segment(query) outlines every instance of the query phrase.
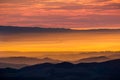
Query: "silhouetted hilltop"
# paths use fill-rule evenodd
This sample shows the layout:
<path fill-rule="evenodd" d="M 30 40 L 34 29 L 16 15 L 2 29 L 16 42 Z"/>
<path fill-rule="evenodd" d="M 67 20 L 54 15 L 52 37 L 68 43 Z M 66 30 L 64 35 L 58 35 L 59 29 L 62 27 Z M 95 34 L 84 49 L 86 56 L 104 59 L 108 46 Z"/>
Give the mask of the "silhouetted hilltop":
<path fill-rule="evenodd" d="M 99 63 L 85 63 L 77 64 L 73 64 L 66 62 L 55 64 L 48 63 L 40 64 L 35 65 L 22 68 L 17 70 L 15 69 L 5 69 L 7 68 L 3 69 L 0 69 L 0 74 L 3 74 L 1 75 L 0 75 L 0 79 L 8 80 L 12 79 L 13 80 L 22 80 L 20 79 L 25 80 L 25 79 L 30 80 L 120 80 L 120 59 L 117 60 L 113 60 L 105 62 Z"/>

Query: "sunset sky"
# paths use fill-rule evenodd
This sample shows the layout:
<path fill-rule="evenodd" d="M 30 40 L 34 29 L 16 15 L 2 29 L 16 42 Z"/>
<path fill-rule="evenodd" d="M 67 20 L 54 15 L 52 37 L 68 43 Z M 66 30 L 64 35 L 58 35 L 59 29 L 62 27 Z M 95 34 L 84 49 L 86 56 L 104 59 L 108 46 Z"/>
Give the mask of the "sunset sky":
<path fill-rule="evenodd" d="M 0 34 L 0 57 L 18 56 L 35 57 L 43 58 L 45 57 L 49 57 L 57 59 L 71 60 L 78 59 L 85 57 L 96 56 L 97 54 L 96 55 L 92 55 L 91 53 L 88 55 L 84 55 L 86 56 L 79 54 L 80 55 L 76 55 L 81 52 L 90 52 L 111 51 L 120 51 L 120 30 L 104 30 L 106 31 L 98 30 L 99 31 L 95 30 L 93 31 L 89 30 L 85 31 L 81 30 L 82 31 L 77 31 L 71 32 L 73 31 L 66 32 L 68 31 L 58 32 L 46 32 L 46 31 L 41 33 L 41 32 L 36 33 L 34 32 L 26 33 L 23 31 L 22 31 L 19 33 L 18 33 Z M 107 53 L 103 54 L 102 52 L 100 56 L 107 55 L 109 54 Z"/>
<path fill-rule="evenodd" d="M 5 26 L 15 26 L 24 28 L 25 27 L 30 27 L 55 28 L 68 28 L 77 30 L 81 30 L 81 31 L 69 32 L 54 32 L 56 33 L 49 32 L 45 32 L 41 33 L 41 32 L 36 33 L 32 32 L 28 33 L 28 34 L 21 31 L 20 34 L 15 33 L 13 34 L 1 34 L 0 32 L 0 55 L 1 57 L 10 56 L 34 56 L 34 57 L 38 56 L 47 57 L 41 52 L 50 52 L 45 55 L 54 55 L 50 53 L 51 52 L 58 52 L 55 54 L 60 54 L 60 52 L 63 52 L 64 55 L 67 50 L 67 55 L 72 53 L 68 53 L 69 51 L 71 52 L 77 52 L 84 51 L 82 52 L 95 51 L 120 51 L 120 5 L 120 0 L 0 0 L 0 25 L 4 27 Z M 88 30 L 89 31 L 82 31 L 84 29 L 97 29 L 99 30 L 101 28 L 112 29 L 118 29 L 119 31 L 99 31 L 97 32 L 96 30 L 92 32 Z"/>
<path fill-rule="evenodd" d="M 56 27 L 75 28 L 120 28 L 120 0 L 0 0 L 0 25 L 4 25 L 21 26 L 30 26 L 47 27 Z"/>

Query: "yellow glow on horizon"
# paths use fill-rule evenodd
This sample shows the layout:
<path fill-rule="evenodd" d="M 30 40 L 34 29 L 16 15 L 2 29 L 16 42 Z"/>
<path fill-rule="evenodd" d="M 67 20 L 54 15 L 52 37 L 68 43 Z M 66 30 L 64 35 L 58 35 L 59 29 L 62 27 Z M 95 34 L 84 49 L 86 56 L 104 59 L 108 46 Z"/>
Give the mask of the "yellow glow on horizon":
<path fill-rule="evenodd" d="M 43 36 L 39 37 L 34 35 L 32 36 L 22 37 L 24 36 L 18 36 L 22 38 L 18 39 L 17 38 L 16 36 L 13 40 L 14 41 L 8 41 L 0 42 L 1 46 L 0 44 L 0 51 L 18 51 L 29 52 L 33 51 L 40 52 L 54 52 L 59 51 L 57 52 L 64 51 L 119 51 L 120 49 L 120 35 L 118 34 L 108 34 L 100 33 L 102 34 L 94 33 L 70 33 L 68 34 L 65 33 L 61 34 L 47 34 Z"/>
<path fill-rule="evenodd" d="M 92 30 L 97 29 L 120 29 L 119 27 L 112 27 L 108 28 L 106 27 L 102 28 L 104 27 L 100 27 L 94 28 L 96 27 L 92 27 L 88 28 L 71 28 L 69 29 L 76 30 L 89 30 L 94 29 Z"/>

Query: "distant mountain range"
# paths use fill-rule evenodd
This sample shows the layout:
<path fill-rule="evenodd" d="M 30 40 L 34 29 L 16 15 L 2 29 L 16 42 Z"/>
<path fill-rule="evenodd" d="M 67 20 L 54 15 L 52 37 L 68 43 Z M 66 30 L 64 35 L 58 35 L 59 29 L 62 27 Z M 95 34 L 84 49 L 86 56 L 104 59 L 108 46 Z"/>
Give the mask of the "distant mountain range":
<path fill-rule="evenodd" d="M 79 59 L 81 60 L 74 61 L 71 63 L 85 63 L 98 62 L 102 62 L 110 60 L 110 58 L 103 56 L 97 56 L 99 57 L 94 57 Z"/>
<path fill-rule="evenodd" d="M 0 75 L 1 73 L 0 78 L 2 80 L 120 80 L 120 59 L 116 59 L 118 60 L 113 60 L 105 62 L 99 63 L 84 63 L 74 64 L 66 62 L 55 64 L 48 63 L 40 64 L 35 65 L 26 67 L 20 69 L 16 69 L 8 68 L 0 69 Z"/>
<path fill-rule="evenodd" d="M 24 57 L 7 57 L 3 58 L 0 58 L 0 62 L 4 63 L 8 63 L 15 64 L 15 63 L 24 64 L 31 65 L 36 64 L 49 63 L 55 63 L 53 64 L 57 63 L 60 63 L 62 61 L 58 60 L 57 60 L 49 58 L 45 57 L 47 58 L 38 59 L 40 58 L 38 58 Z"/>
<path fill-rule="evenodd" d="M 29 33 L 34 32 L 32 33 L 45 32 L 58 32 L 71 31 L 71 29 L 61 28 L 48 28 L 34 27 L 25 27 L 11 26 L 0 26 L 0 33 Z"/>
<path fill-rule="evenodd" d="M 0 61 L 0 68 L 14 68 L 18 69 L 24 67 L 29 65 L 23 64 L 18 64 L 6 63 L 1 63 Z"/>
<path fill-rule="evenodd" d="M 120 57 L 120 53 L 116 53 L 118 54 L 113 54 L 107 57 L 114 59 L 119 59 Z"/>
<path fill-rule="evenodd" d="M 81 30 L 77 30 L 65 28 L 49 28 L 35 27 L 27 27 L 13 26 L 0 26 L 0 33 L 29 33 L 34 32 L 32 33 L 46 32 L 46 33 L 49 32 L 106 32 L 104 33 L 109 32 L 120 32 L 120 29 L 95 29 Z"/>
<path fill-rule="evenodd" d="M 5 58 L 0 58 L 0 68 L 8 68 L 6 67 L 15 68 L 20 68 L 30 65 L 40 64 L 47 63 L 51 63 L 55 64 L 60 63 L 65 61 L 63 61 L 59 60 L 46 57 L 47 58 L 40 58 L 42 59 L 38 58 L 26 57 L 3 57 Z M 118 59 L 120 58 L 119 54 L 112 54 L 114 55 L 106 56 L 102 56 L 90 57 L 81 59 L 74 61 L 66 61 L 74 64 L 83 63 L 88 63 L 99 62 L 103 62 L 111 60 Z"/>

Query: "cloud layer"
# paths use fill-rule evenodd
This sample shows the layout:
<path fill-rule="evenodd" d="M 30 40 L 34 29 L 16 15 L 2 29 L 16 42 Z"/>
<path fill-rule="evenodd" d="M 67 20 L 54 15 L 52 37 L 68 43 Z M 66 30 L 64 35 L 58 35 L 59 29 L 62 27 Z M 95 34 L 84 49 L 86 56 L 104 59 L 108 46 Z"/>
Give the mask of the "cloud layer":
<path fill-rule="evenodd" d="M 0 25 L 5 25 L 24 26 L 31 26 L 50 27 L 56 27 L 79 28 L 100 28 L 100 27 L 104 28 L 108 27 L 109 28 L 119 28 L 120 26 L 120 1 L 118 0 L 86 0 L 88 1 L 82 0 L 66 0 L 68 1 L 62 0 L 19 0 L 21 1 L 15 0 L 0 0 L 0 12 L 1 10 L 0 17 L 0 21 L 1 19 Z"/>

